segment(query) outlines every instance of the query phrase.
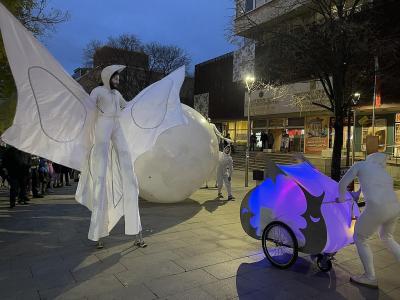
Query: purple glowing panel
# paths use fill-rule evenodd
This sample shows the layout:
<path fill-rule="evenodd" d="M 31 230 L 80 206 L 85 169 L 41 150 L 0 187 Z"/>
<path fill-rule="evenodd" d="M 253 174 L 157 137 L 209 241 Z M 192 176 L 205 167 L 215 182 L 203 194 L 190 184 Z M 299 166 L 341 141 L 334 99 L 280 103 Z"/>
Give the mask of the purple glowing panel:
<path fill-rule="evenodd" d="M 352 242 L 354 223 L 352 219 L 352 209 L 355 216 L 359 215 L 358 206 L 353 207 L 351 201 L 339 204 L 332 202 L 338 197 L 338 184 L 334 181 L 306 163 L 287 166 L 280 165 L 276 167 L 282 172 L 274 178 L 268 178 L 261 184 L 248 193 L 242 202 L 241 213 L 241 219 L 244 230 L 251 236 L 259 239 L 266 225 L 275 220 L 281 221 L 290 226 L 298 240 L 300 251 L 314 254 L 322 252 L 333 253 Z M 351 200 L 349 192 L 346 199 Z"/>

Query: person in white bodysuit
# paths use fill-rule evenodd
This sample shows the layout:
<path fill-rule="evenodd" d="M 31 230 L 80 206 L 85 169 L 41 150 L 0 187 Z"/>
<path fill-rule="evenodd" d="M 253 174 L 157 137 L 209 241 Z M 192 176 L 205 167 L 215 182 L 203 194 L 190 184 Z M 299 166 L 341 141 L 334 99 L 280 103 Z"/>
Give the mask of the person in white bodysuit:
<path fill-rule="evenodd" d="M 219 153 L 219 161 L 217 169 L 217 176 L 218 194 L 218 198 L 223 198 L 222 192 L 221 194 L 223 184 L 225 184 L 228 194 L 228 199 L 226 200 L 232 200 L 235 198 L 232 196 L 231 187 L 231 179 L 233 171 L 233 160 L 230 154 L 230 146 L 225 146 L 224 151 Z"/>
<path fill-rule="evenodd" d="M 117 154 L 121 173 L 124 202 L 124 210 L 131 213 L 125 215 L 125 232 L 128 234 L 139 234 L 139 240 L 135 241 L 135 245 L 142 247 L 146 246 L 141 235 L 141 225 L 137 199 L 128 191 L 136 189 L 136 178 L 133 173 L 133 169 L 127 143 L 118 120 L 121 112 L 125 107 L 127 103 L 116 88 L 119 83 L 119 73 L 126 67 L 119 65 L 112 65 L 103 69 L 101 75 L 103 86 L 96 87 L 89 96 L 95 101 L 98 111 L 97 119 L 95 125 L 94 143 L 92 156 L 93 166 L 92 174 L 94 185 L 94 192 L 93 207 L 89 232 L 89 240 L 98 241 L 97 247 L 102 249 L 103 245 L 101 238 L 109 235 L 108 230 L 108 211 L 106 193 L 106 175 L 110 140 Z"/>
<path fill-rule="evenodd" d="M 218 144 L 218 146 L 219 148 L 221 144 L 222 146 L 222 141 L 226 141 L 228 144 L 229 145 L 234 142 L 231 139 L 225 138 L 217 128 L 215 124 L 211 122 L 211 119 L 209 118 L 207 118 L 207 120 L 212 128 L 212 129 L 215 134 L 217 138 Z M 218 184 L 217 182 L 218 180 L 216 178 L 215 184 L 215 188 L 217 188 Z M 206 181 L 206 185 L 205 188 L 208 188 L 208 181 Z"/>
<path fill-rule="evenodd" d="M 345 201 L 345 195 L 347 186 L 352 182 L 355 177 L 359 178 L 361 189 L 364 195 L 366 206 L 355 225 L 354 240 L 362 263 L 364 267 L 365 273 L 357 276 L 351 276 L 350 280 L 356 283 L 366 285 L 374 288 L 378 288 L 378 282 L 376 278 L 372 252 L 367 241 L 374 233 L 378 231 L 379 237 L 385 245 L 394 255 L 398 262 L 400 259 L 400 246 L 393 238 L 397 219 L 400 214 L 400 204 L 393 187 L 393 178 L 385 171 L 386 161 L 386 154 L 382 153 L 374 153 L 369 155 L 365 161 L 359 162 L 353 165 L 339 182 L 339 188 L 340 196 L 338 200 L 340 202 Z"/>

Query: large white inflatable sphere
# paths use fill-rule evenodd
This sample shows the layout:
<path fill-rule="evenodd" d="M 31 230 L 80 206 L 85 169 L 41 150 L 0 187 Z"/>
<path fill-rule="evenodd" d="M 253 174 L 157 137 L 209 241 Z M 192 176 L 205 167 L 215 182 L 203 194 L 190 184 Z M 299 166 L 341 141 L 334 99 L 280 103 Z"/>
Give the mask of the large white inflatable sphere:
<path fill-rule="evenodd" d="M 206 180 L 215 169 L 218 162 L 218 140 L 212 128 L 206 119 L 194 109 L 182 104 L 185 115 L 189 121 L 187 125 L 174 127 L 166 131 L 159 136 L 155 145 L 152 150 L 145 153 L 138 157 L 135 163 L 135 173 L 137 174 L 140 188 L 140 197 L 151 202 L 166 203 L 171 203 L 183 201 L 202 186 Z"/>

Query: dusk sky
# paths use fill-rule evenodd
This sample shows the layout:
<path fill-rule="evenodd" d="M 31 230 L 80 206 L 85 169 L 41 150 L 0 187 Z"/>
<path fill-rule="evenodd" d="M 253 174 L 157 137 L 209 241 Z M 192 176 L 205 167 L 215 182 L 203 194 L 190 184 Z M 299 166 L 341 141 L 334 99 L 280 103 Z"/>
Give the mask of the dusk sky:
<path fill-rule="evenodd" d="M 147 0 L 143 1 L 135 0 L 116 0 L 112 1 L 98 0 L 50 0 L 48 6 L 64 10 L 68 10 L 71 16 L 70 21 L 57 25 L 55 33 L 44 39 L 45 45 L 70 74 L 76 68 L 82 66 L 83 50 L 89 41 L 96 39 L 104 41 L 110 36 L 117 36 L 124 33 L 133 33 L 144 43 L 155 41 L 164 44 L 173 44 L 182 48 L 192 57 L 191 72 L 196 64 L 234 50 L 234 46 L 226 41 L 226 33 L 231 17 L 234 13 L 232 0 Z"/>

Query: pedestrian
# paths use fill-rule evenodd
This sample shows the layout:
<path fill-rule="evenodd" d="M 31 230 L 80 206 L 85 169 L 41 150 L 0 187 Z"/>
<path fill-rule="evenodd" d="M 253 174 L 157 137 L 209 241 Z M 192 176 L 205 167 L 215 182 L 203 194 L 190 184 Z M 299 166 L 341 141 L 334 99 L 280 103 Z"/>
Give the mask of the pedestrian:
<path fill-rule="evenodd" d="M 5 167 L 4 160 L 4 156 L 6 152 L 6 148 L 7 150 L 5 143 L 4 144 L 0 138 L 0 187 L 6 187 L 6 180 L 8 184 L 8 173 Z"/>
<path fill-rule="evenodd" d="M 53 176 L 53 188 L 56 188 L 61 187 L 60 178 L 61 169 L 61 165 L 54 162 L 52 162 L 53 170 L 54 171 Z"/>
<path fill-rule="evenodd" d="M 250 137 L 250 151 L 255 151 L 255 146 L 257 142 L 257 138 L 255 134 L 253 133 Z"/>
<path fill-rule="evenodd" d="M 222 134 L 217 128 L 215 124 L 211 122 L 211 118 L 207 118 L 208 121 L 211 127 L 217 138 L 219 151 L 220 150 L 223 149 L 223 145 L 231 145 L 233 142 L 230 138 L 229 132 L 227 135 L 229 138 L 223 136 Z M 208 179 L 207 179 L 205 184 L 205 188 L 208 188 Z M 215 184 L 215 188 L 217 188 L 217 180 L 216 178 Z"/>
<path fill-rule="evenodd" d="M 53 192 L 52 188 L 54 181 L 54 171 L 53 162 L 49 160 L 47 160 L 48 172 L 47 193 L 52 192 Z"/>
<path fill-rule="evenodd" d="M 356 221 L 354 233 L 354 240 L 362 263 L 364 268 L 364 274 L 351 276 L 350 280 L 355 283 L 377 288 L 378 284 L 373 263 L 373 255 L 367 241 L 374 233 L 378 231 L 379 237 L 385 245 L 394 255 L 397 261 L 400 262 L 400 245 L 394 240 L 393 236 L 398 218 L 400 214 L 400 204 L 393 187 L 393 178 L 385 171 L 387 154 L 377 152 L 367 156 L 365 161 L 355 163 L 345 174 L 339 183 L 339 189 L 340 195 L 338 201 L 341 202 L 345 201 L 345 195 L 348 185 L 357 177 L 358 177 L 366 205 L 364 210 Z"/>
<path fill-rule="evenodd" d="M 30 168 L 31 174 L 31 184 L 32 194 L 33 198 L 43 198 L 43 195 L 39 193 L 40 189 L 39 169 L 39 157 L 35 155 L 31 155 L 31 170 Z"/>
<path fill-rule="evenodd" d="M 47 161 L 45 158 L 39 158 L 39 183 L 41 194 L 41 195 L 45 195 L 47 192 L 47 186 L 49 179 L 49 171 Z"/>
<path fill-rule="evenodd" d="M 29 176 L 30 166 L 30 154 L 26 153 L 15 148 L 10 146 L 7 149 L 4 155 L 4 161 L 5 167 L 8 172 L 8 178 L 10 185 L 10 208 L 15 207 L 17 196 L 18 198 L 18 203 L 23 205 L 28 204 L 29 200 L 27 193 L 27 189 Z"/>
<path fill-rule="evenodd" d="M 282 143 L 281 148 L 284 153 L 287 153 L 288 152 L 289 144 L 290 141 L 289 136 L 288 134 L 284 132 L 282 135 Z"/>
<path fill-rule="evenodd" d="M 70 181 L 70 177 L 71 169 L 65 166 L 61 165 L 60 168 L 60 183 L 61 187 L 64 186 L 64 177 L 65 179 L 65 185 L 67 186 L 71 186 Z"/>
<path fill-rule="evenodd" d="M 271 130 L 268 130 L 267 137 L 268 150 L 269 149 L 273 150 L 271 149 L 273 149 L 274 141 L 274 136 Z"/>
<path fill-rule="evenodd" d="M 219 161 L 217 169 L 217 176 L 218 194 L 218 198 L 224 198 L 221 191 L 224 183 L 227 190 L 228 196 L 227 201 L 235 199 L 232 195 L 231 186 L 231 182 L 233 170 L 233 160 L 230 154 L 231 148 L 230 150 L 230 146 L 225 146 L 224 151 L 219 153 Z"/>
<path fill-rule="evenodd" d="M 260 140 L 261 138 L 262 145 L 261 150 L 262 152 L 265 148 L 266 150 L 266 146 L 268 142 L 268 137 L 264 130 L 262 130 Z"/>

